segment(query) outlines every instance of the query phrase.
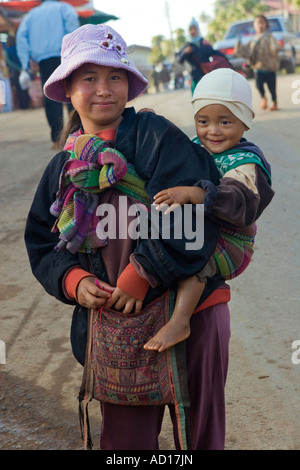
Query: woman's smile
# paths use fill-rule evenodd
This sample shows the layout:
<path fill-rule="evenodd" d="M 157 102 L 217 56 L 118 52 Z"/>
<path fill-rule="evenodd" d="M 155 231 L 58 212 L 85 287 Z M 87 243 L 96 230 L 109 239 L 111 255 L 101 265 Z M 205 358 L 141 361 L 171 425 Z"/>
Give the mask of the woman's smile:
<path fill-rule="evenodd" d="M 82 123 L 85 133 L 96 133 L 103 129 L 112 128 L 117 129 L 122 119 L 122 114 L 126 105 L 128 96 L 128 80 L 126 70 L 92 64 L 85 64 L 73 73 L 70 83 L 65 85 L 66 93 L 71 99 L 73 105 L 80 115 Z"/>

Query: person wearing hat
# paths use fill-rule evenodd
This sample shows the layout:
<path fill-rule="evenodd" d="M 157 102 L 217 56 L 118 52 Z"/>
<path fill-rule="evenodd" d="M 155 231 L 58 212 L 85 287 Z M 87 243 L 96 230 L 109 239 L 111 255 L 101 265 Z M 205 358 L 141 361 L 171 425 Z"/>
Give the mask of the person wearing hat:
<path fill-rule="evenodd" d="M 226 59 L 224 55 L 220 51 L 214 50 L 210 43 L 201 36 L 200 28 L 198 23 L 194 17 L 193 17 L 188 26 L 188 41 L 180 51 L 176 55 L 176 61 L 180 64 L 188 63 L 190 67 L 191 83 L 191 92 L 193 93 L 197 83 L 201 80 L 205 73 L 201 67 L 201 63 L 207 63 L 212 55 L 216 56 L 220 56 Z"/>
<path fill-rule="evenodd" d="M 256 231 L 255 222 L 272 200 L 274 192 L 271 186 L 271 168 L 261 150 L 254 144 L 243 138 L 244 132 L 250 129 L 254 116 L 251 87 L 246 79 L 235 71 L 226 68 L 213 71 L 207 74 L 197 85 L 192 100 L 197 136 L 194 141 L 203 146 L 211 153 L 220 174 L 220 184 L 214 188 L 214 197 L 205 191 L 213 184 L 201 181 L 193 187 L 170 188 L 155 195 L 155 203 L 158 209 L 167 204 L 169 213 L 178 204 L 204 204 L 205 212 L 221 225 L 220 237 L 215 251 L 204 269 L 196 275 L 179 283 L 176 302 L 171 319 L 145 346 L 146 349 L 162 351 L 187 338 L 190 334 L 190 319 L 203 292 L 207 278 L 217 274 L 227 279 L 232 279 L 241 274 L 248 266 L 252 256 Z"/>
<path fill-rule="evenodd" d="M 155 194 L 169 186 L 194 186 L 199 178 L 212 184 L 211 189 L 213 193 L 219 181 L 219 174 L 211 157 L 205 149 L 194 143 L 179 129 L 166 119 L 151 112 L 137 112 L 128 103 L 146 90 L 147 82 L 131 61 L 126 52 L 126 43 L 118 33 L 106 24 L 94 25 L 88 24 L 63 37 L 61 63 L 48 79 L 44 87 L 45 96 L 59 102 L 72 102 L 75 110 L 70 116 L 64 149 L 51 160 L 42 177 L 27 218 L 25 233 L 25 241 L 33 274 L 49 294 L 67 304 L 75 306 L 71 328 L 71 342 L 74 355 L 81 364 L 85 363 L 88 309 L 112 308 L 127 314 L 151 306 L 181 279 L 193 276 L 206 265 L 218 241 L 219 224 L 205 217 L 205 243 L 201 249 L 193 250 L 186 249 L 187 236 L 184 232 L 181 239 L 176 238 L 172 220 L 169 237 L 131 239 L 127 230 L 130 223 L 129 210 L 136 202 L 149 208 Z M 186 352 L 186 369 L 190 405 L 188 430 L 191 449 L 224 449 L 224 372 L 227 367 L 228 347 L 230 334 L 228 302 L 230 298 L 230 289 L 219 276 L 212 276 L 206 284 L 199 307 L 200 312 L 191 320 L 195 332 L 205 332 L 205 342 L 197 335 L 188 337 Z M 164 405 L 139 406 L 121 405 L 100 400 L 102 414 L 100 445 L 102 450 L 157 450 L 164 411 Z M 105 237 L 98 224 L 97 210 L 108 205 L 113 208 L 117 221 L 127 209 L 128 219 L 119 237 Z M 181 434 L 174 423 L 174 438 L 177 449 L 181 448 Z M 175 407 L 170 405 L 170 412 L 175 424 L 177 417 Z M 212 375 L 217 386 L 212 394 L 211 387 Z"/>

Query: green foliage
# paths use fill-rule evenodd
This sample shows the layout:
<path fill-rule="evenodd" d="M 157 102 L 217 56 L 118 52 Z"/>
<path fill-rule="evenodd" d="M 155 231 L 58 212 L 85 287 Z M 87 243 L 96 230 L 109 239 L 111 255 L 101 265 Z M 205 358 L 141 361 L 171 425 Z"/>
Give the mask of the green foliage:
<path fill-rule="evenodd" d="M 290 4 L 296 9 L 300 9 L 300 0 L 285 0 L 287 4 L 288 3 Z"/>
<path fill-rule="evenodd" d="M 156 65 L 164 63 L 166 61 L 171 60 L 172 55 L 174 52 L 174 48 L 176 52 L 183 47 L 186 42 L 185 34 L 183 29 L 179 28 L 174 31 L 173 46 L 172 49 L 171 41 L 166 39 L 163 35 L 159 35 L 152 38 L 152 50 L 149 57 L 150 64 Z"/>
<path fill-rule="evenodd" d="M 207 28 L 208 32 L 205 38 L 212 43 L 223 38 L 227 29 L 232 22 L 248 18 L 252 18 L 259 14 L 263 13 L 269 8 L 265 5 L 261 4 L 260 0 L 215 0 L 215 14 L 212 20 L 206 13 L 202 12 L 199 16 L 198 20 L 202 23 L 207 23 Z M 152 50 L 149 59 L 152 65 L 157 65 L 171 59 L 173 52 L 181 49 L 186 42 L 185 32 L 181 27 L 173 32 L 173 46 L 172 48 L 170 39 L 166 39 L 163 35 L 156 36 L 152 38 Z M 300 6 L 300 0 L 286 0 L 295 5 Z"/>
<path fill-rule="evenodd" d="M 186 37 L 184 29 L 180 28 L 179 28 L 174 31 L 175 38 L 174 39 L 174 46 L 176 51 L 180 50 L 185 44 L 186 42 Z"/>
<path fill-rule="evenodd" d="M 152 38 L 152 48 L 151 52 L 149 56 L 149 60 L 151 64 L 156 65 L 160 63 L 164 63 L 165 57 L 163 50 L 163 43 L 165 39 L 163 35 L 159 35 Z"/>

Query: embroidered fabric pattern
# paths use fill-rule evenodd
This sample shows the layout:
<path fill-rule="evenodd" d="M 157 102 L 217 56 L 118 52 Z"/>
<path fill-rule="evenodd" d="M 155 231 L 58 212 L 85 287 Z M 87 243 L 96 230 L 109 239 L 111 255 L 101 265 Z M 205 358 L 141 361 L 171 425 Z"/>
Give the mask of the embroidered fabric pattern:
<path fill-rule="evenodd" d="M 148 305 L 142 312 L 137 314 L 125 315 L 117 311 L 103 309 L 101 313 L 101 323 L 96 315 L 93 327 L 92 362 L 94 373 L 94 398 L 121 405 L 153 405 L 170 403 L 174 402 L 172 391 L 173 386 L 169 372 L 169 359 L 167 351 L 159 354 L 155 351 L 148 351 L 143 348 L 149 337 L 153 336 L 164 324 L 163 312 L 168 308 L 168 301 L 163 297 Z"/>

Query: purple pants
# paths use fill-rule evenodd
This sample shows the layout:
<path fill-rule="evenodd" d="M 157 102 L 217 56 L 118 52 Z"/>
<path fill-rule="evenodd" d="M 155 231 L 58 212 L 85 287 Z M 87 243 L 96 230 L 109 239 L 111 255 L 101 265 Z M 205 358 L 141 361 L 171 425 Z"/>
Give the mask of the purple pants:
<path fill-rule="evenodd" d="M 193 315 L 191 321 L 191 334 L 187 341 L 187 359 L 188 385 L 191 404 L 188 415 L 191 450 L 223 450 L 225 442 L 225 386 L 228 364 L 228 356 L 230 333 L 230 316 L 228 304 L 220 304 Z M 165 406 L 121 406 L 101 402 L 102 422 L 100 436 L 100 449 L 105 450 L 159 450 L 158 439 L 161 428 Z M 169 406 L 170 414 L 174 425 L 173 430 L 176 449 L 180 449 L 177 436 L 174 406 Z"/>

